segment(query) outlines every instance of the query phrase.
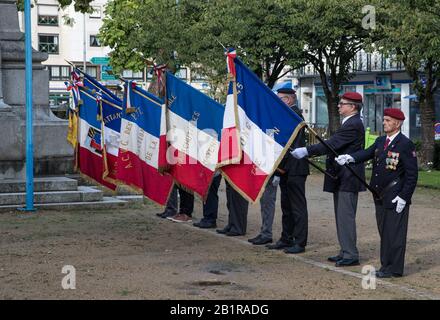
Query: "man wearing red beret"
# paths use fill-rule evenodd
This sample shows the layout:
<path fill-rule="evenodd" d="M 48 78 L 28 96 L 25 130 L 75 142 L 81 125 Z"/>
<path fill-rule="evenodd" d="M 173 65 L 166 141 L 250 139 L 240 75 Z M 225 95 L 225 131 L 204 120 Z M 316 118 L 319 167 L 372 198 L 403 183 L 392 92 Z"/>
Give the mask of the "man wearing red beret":
<path fill-rule="evenodd" d="M 326 164 L 326 171 L 336 179 L 333 179 L 326 174 L 324 182 L 324 191 L 333 193 L 335 215 L 338 240 L 340 247 L 339 254 L 328 258 L 329 261 L 334 262 L 337 267 L 341 267 L 359 265 L 359 253 L 356 244 L 357 240 L 356 229 L 356 215 L 358 196 L 358 192 L 366 190 L 365 186 L 358 180 L 348 168 L 339 166 L 335 161 L 335 157 L 330 149 L 321 143 L 293 150 L 292 154 L 295 158 L 300 159 L 306 156 L 312 156 L 327 155 Z M 338 105 L 339 112 L 343 119 L 341 127 L 325 142 L 334 150 L 339 154 L 352 153 L 364 149 L 365 130 L 359 113 L 362 106 L 362 96 L 356 92 L 347 92 L 343 94 Z M 351 166 L 358 176 L 364 179 L 365 175 L 364 164 L 361 163 Z"/>
<path fill-rule="evenodd" d="M 348 163 L 362 163 L 373 158 L 373 167 L 370 185 L 377 193 L 378 197 L 374 198 L 377 224 L 381 240 L 380 249 L 381 267 L 375 276 L 382 278 L 399 277 L 403 275 L 407 233 L 409 209 L 412 195 L 417 185 L 418 169 L 415 147 L 413 143 L 399 131 L 406 117 L 400 109 L 390 108 L 384 110 L 383 124 L 386 135 L 376 139 L 375 143 L 367 149 L 350 154 L 341 155 L 335 160 L 341 165 Z"/>

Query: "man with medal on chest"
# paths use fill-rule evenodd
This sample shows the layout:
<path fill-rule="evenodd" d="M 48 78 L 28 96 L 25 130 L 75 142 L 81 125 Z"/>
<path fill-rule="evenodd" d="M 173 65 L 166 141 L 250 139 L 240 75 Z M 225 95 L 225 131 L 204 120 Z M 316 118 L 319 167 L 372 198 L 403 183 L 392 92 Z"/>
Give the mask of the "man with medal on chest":
<path fill-rule="evenodd" d="M 367 149 L 350 154 L 341 155 L 335 159 L 340 166 L 349 163 L 362 163 L 373 158 L 373 166 L 370 186 L 376 193 L 374 197 L 377 224 L 381 240 L 380 249 L 381 268 L 375 275 L 380 278 L 402 277 L 404 270 L 404 262 L 408 224 L 408 218 L 411 199 L 417 184 L 418 174 L 418 167 L 415 146 L 412 141 L 400 132 L 405 116 L 400 109 L 389 108 L 384 110 L 383 124 L 386 135 L 376 139 L 375 143 Z"/>

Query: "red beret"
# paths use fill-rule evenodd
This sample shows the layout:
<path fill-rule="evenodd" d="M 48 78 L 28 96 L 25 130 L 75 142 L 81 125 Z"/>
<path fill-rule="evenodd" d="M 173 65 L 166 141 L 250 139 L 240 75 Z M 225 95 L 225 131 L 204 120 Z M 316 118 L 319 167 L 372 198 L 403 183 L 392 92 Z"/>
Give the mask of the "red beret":
<path fill-rule="evenodd" d="M 398 120 L 405 120 L 405 116 L 403 112 L 399 109 L 395 108 L 388 108 L 384 109 L 384 116 L 388 116 Z"/>
<path fill-rule="evenodd" d="M 362 103 L 363 97 L 362 99 L 362 95 L 356 92 L 346 92 L 342 95 L 341 99 L 345 99 L 358 103 Z"/>

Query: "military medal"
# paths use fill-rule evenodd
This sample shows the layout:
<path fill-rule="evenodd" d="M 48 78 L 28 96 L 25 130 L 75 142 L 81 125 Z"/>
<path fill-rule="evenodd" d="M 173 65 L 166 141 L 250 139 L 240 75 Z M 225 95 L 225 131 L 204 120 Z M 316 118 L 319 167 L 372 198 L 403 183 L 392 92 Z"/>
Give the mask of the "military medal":
<path fill-rule="evenodd" d="M 386 161 L 386 169 L 395 170 L 397 169 L 397 166 L 399 162 L 399 158 L 400 154 L 401 153 L 388 151 Z"/>

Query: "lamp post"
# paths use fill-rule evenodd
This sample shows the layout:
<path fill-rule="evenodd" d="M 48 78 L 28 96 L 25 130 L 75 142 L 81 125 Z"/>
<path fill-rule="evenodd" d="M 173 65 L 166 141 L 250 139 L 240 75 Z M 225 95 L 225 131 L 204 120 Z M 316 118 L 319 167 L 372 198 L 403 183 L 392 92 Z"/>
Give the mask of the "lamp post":
<path fill-rule="evenodd" d="M 25 0 L 25 67 L 26 113 L 26 206 L 21 210 L 26 211 L 35 211 L 34 205 L 33 166 L 33 139 L 32 132 L 33 134 L 32 96 L 33 94 L 32 89 L 32 47 L 31 42 L 32 38 L 31 29 L 31 11 L 30 0 Z"/>

